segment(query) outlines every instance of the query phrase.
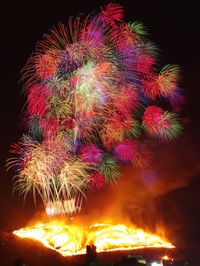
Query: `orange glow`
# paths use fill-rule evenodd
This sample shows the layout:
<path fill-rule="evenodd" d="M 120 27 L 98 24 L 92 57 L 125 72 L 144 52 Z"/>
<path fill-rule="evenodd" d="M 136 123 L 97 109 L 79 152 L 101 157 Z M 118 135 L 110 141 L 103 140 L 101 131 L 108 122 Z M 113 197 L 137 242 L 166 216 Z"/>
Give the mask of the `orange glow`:
<path fill-rule="evenodd" d="M 122 250 L 154 247 L 175 248 L 171 243 L 156 235 L 145 232 L 141 229 L 134 226 L 127 226 L 124 224 L 119 224 L 115 225 L 109 224 L 94 224 L 90 226 L 68 225 L 63 222 L 55 221 L 50 223 L 44 224 L 36 224 L 35 226 L 23 228 L 19 230 L 12 232 L 16 235 L 21 238 L 29 238 L 40 241 L 43 245 L 58 252 L 64 256 L 68 256 L 87 253 L 85 246 L 93 244 L 97 247 L 97 252 L 109 251 L 114 250 Z"/>
<path fill-rule="evenodd" d="M 166 255 L 165 254 L 162 258 L 162 260 L 172 260 Z"/>

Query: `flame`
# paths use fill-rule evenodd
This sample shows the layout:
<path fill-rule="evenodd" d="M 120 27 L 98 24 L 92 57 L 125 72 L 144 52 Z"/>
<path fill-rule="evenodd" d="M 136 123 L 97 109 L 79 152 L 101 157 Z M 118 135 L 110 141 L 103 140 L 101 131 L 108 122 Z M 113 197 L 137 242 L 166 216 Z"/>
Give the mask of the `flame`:
<path fill-rule="evenodd" d="M 13 232 L 16 235 L 21 238 L 28 238 L 33 239 L 39 241 L 46 247 L 54 250 L 58 252 L 64 256 L 68 256 L 86 253 L 85 246 L 88 245 L 95 245 L 98 252 L 117 250 L 122 250 L 154 247 L 173 248 L 175 247 L 172 244 L 164 239 L 156 235 L 149 233 L 145 232 L 141 229 L 134 226 L 127 226 L 124 224 L 119 224 L 115 225 L 111 224 L 94 224 L 90 226 L 68 225 L 63 222 L 58 221 L 54 221 L 46 224 L 44 223 L 37 224 L 33 226 L 20 229 Z"/>
<path fill-rule="evenodd" d="M 162 260 L 168 261 L 166 260 L 171 260 L 171 259 L 168 255 L 164 255 L 162 258 Z"/>

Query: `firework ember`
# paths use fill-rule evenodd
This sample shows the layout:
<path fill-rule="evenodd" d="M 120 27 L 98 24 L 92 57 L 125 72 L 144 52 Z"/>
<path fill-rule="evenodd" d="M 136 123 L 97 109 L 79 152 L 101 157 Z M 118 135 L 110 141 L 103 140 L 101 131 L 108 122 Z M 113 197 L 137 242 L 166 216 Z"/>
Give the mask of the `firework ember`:
<path fill-rule="evenodd" d="M 14 188 L 26 197 L 27 193 L 31 192 L 36 202 L 36 195 L 40 196 L 49 215 L 64 214 L 70 214 L 81 210 L 82 199 L 86 196 L 88 190 L 95 190 L 104 188 L 106 184 L 116 183 L 120 175 L 120 165 L 130 163 L 147 171 L 150 165 L 149 161 L 153 156 L 144 143 L 150 143 L 145 140 L 151 137 L 168 141 L 173 139 L 180 134 L 182 128 L 177 114 L 173 110 L 179 110 L 184 98 L 178 84 L 180 74 L 179 67 L 175 65 L 167 65 L 159 72 L 156 57 L 157 49 L 147 38 L 147 33 L 142 23 L 134 22 L 124 23 L 123 18 L 124 12 L 122 6 L 118 4 L 110 3 L 97 14 L 84 17 L 70 18 L 68 25 L 60 24 L 54 28 L 39 42 L 23 71 L 24 90 L 27 95 L 27 108 L 25 112 L 27 133 L 21 138 L 18 144 L 12 145 L 11 152 L 18 156 L 8 161 L 8 168 L 14 166 L 17 170 Z"/>
<path fill-rule="evenodd" d="M 156 235 L 149 233 L 145 232 L 141 229 L 133 226 L 127 226 L 124 224 L 119 224 L 115 225 L 109 224 L 94 224 L 87 227 L 75 225 L 67 225 L 61 222 L 52 222 L 48 224 L 38 224 L 34 226 L 20 229 L 13 232 L 16 235 L 21 238 L 28 238 L 39 241 L 45 246 L 58 252 L 64 256 L 68 256 L 80 254 L 84 254 L 86 251 L 86 245 L 94 244 L 97 248 L 97 252 L 101 252 L 117 250 L 123 250 L 145 248 L 159 247 L 168 248 L 175 248 L 172 244 L 166 240 Z"/>

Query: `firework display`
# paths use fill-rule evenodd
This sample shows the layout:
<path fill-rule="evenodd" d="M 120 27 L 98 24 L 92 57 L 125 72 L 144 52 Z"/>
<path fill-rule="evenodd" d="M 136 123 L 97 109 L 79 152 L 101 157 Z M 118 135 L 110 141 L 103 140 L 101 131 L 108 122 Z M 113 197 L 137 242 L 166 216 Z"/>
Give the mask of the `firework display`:
<path fill-rule="evenodd" d="M 49 213 L 54 214 L 72 213 L 80 209 L 82 200 L 88 190 L 102 189 L 107 184 L 117 181 L 120 175 L 120 164 L 131 163 L 136 167 L 147 168 L 153 155 L 144 144 L 146 139 L 150 137 L 168 141 L 173 139 L 181 133 L 181 126 L 178 115 L 174 112 L 179 110 L 184 98 L 178 84 L 180 72 L 177 65 L 167 65 L 161 71 L 158 69 L 156 56 L 158 51 L 154 45 L 148 41 L 146 29 L 141 23 L 135 22 L 124 23 L 123 18 L 123 8 L 118 4 L 110 3 L 98 13 L 84 17 L 70 18 L 67 25 L 61 24 L 51 29 L 38 44 L 23 70 L 22 79 L 24 83 L 24 90 L 27 95 L 27 107 L 25 112 L 27 132 L 17 144 L 12 145 L 11 152 L 18 156 L 8 161 L 8 166 L 17 166 L 18 173 L 15 178 L 15 184 L 14 189 L 18 190 L 26 197 L 27 193 L 32 192 L 35 199 L 36 193 L 40 195 Z M 54 211 L 50 206 L 59 206 L 59 210 Z"/>

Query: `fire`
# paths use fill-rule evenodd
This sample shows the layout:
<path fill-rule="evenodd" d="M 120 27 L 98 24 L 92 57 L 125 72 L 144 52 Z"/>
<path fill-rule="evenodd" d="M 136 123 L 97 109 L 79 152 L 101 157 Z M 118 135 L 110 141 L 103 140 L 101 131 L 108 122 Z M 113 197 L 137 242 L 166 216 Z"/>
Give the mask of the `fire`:
<path fill-rule="evenodd" d="M 145 232 L 141 229 L 134 226 L 127 226 L 124 224 L 119 224 L 115 225 L 109 224 L 94 224 L 90 226 L 71 225 L 67 225 L 63 222 L 56 221 L 51 223 L 43 224 L 36 224 L 35 226 L 23 228 L 19 230 L 12 232 L 16 235 L 21 238 L 28 238 L 36 240 L 41 242 L 45 246 L 58 252 L 64 256 L 68 256 L 80 254 L 85 254 L 85 245 L 95 245 L 97 249 L 97 252 L 109 251 L 114 250 L 119 250 L 134 249 L 150 247 L 154 247 L 175 248 L 172 244 L 164 239 L 156 235 L 149 233 Z"/>
<path fill-rule="evenodd" d="M 171 260 L 171 259 L 168 255 L 164 255 L 162 258 L 162 260 L 168 261 L 166 260 Z"/>

